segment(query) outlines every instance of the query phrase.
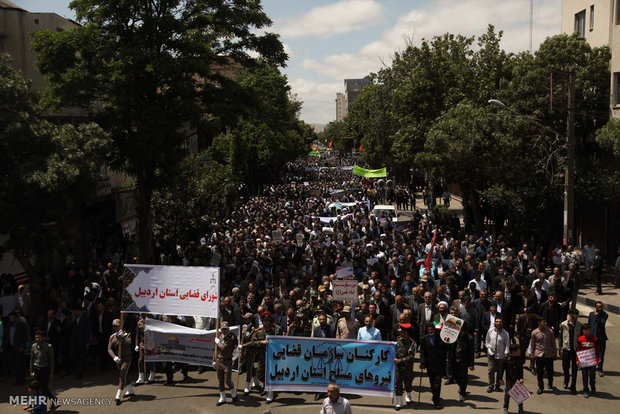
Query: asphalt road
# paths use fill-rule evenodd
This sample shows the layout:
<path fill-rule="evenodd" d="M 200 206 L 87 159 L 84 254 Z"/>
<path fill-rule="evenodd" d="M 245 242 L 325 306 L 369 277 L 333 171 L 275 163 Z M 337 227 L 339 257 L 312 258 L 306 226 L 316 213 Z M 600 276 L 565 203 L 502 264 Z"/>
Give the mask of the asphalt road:
<path fill-rule="evenodd" d="M 199 374 L 195 371 L 190 373 L 192 380 L 179 382 L 173 387 L 163 386 L 165 376 L 162 372 L 156 375 L 157 383 L 135 387 L 136 397 L 124 400 L 120 406 L 114 406 L 116 375 L 112 369 L 99 373 L 94 367 L 81 382 L 72 376 L 58 377 L 53 380 L 52 388 L 61 398 L 110 398 L 111 405 L 90 406 L 65 404 L 55 412 L 68 414 L 79 413 L 171 413 L 232 413 L 261 413 L 269 408 L 275 414 L 294 412 L 298 414 L 311 413 L 316 414 L 320 411 L 321 401 L 314 401 L 313 394 L 280 393 L 272 404 L 266 405 L 263 398 L 253 391 L 247 398 L 240 394 L 240 401 L 234 405 L 229 403 L 216 408 L 219 392 L 214 371 Z M 536 394 L 524 404 L 527 413 L 579 413 L 596 411 L 610 413 L 620 412 L 620 356 L 614 349 L 620 342 L 620 316 L 610 314 L 608 325 L 609 340 L 606 356 L 606 377 L 597 377 L 597 394 L 586 400 L 582 394 L 574 395 L 562 389 L 561 362 L 555 361 L 556 377 L 554 383 L 560 388 L 553 392 L 547 390 L 540 396 Z M 459 413 L 483 410 L 489 413 L 502 412 L 503 392 L 486 393 L 487 370 L 484 356 L 476 361 L 475 371 L 470 375 L 469 399 L 462 403 L 458 402 L 457 385 L 442 386 L 443 413 Z M 388 398 L 348 395 L 354 413 L 393 413 L 393 402 Z M 9 396 L 25 395 L 25 387 L 11 385 L 10 381 L 3 378 L 0 382 L 0 413 L 6 414 L 23 412 L 21 407 L 9 405 Z M 427 376 L 423 377 L 419 404 L 415 402 L 400 412 L 406 412 L 412 408 L 419 412 L 436 412 L 432 405 Z M 525 384 L 531 392 L 536 390 L 536 377 L 526 370 Z M 414 380 L 414 400 L 417 402 L 420 379 L 418 375 Z M 582 390 L 581 375 L 578 376 L 577 389 Z M 579 305 L 582 315 L 591 309 Z M 131 378 L 135 381 L 138 373 L 132 372 Z M 179 380 L 182 374 L 178 371 L 174 377 Z M 513 403 L 510 412 L 517 412 Z M 243 388 L 243 379 L 238 384 Z"/>

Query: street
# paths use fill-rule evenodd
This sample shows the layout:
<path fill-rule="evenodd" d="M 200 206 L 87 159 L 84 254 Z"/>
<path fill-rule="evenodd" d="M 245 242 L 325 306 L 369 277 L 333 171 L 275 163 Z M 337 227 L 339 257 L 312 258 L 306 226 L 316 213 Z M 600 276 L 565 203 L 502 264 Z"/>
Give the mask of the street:
<path fill-rule="evenodd" d="M 246 398 L 240 391 L 239 401 L 233 405 L 227 393 L 228 403 L 218 407 L 214 406 L 219 397 L 215 372 L 210 370 L 200 375 L 195 371 L 190 372 L 191 381 L 178 381 L 174 387 L 163 386 L 165 375 L 161 373 L 156 374 L 156 383 L 135 387 L 136 396 L 131 399 L 124 399 L 121 405 L 116 407 L 113 400 L 117 379 L 116 372 L 111 369 L 101 373 L 93 367 L 82 381 L 77 381 L 73 375 L 54 378 L 52 388 L 59 398 L 110 398 L 108 405 L 100 406 L 62 406 L 55 412 L 60 414 L 85 413 L 107 413 L 113 411 L 120 413 L 146 412 L 151 413 L 181 412 L 186 413 L 229 413 L 232 408 L 237 413 L 260 413 L 269 408 L 275 414 L 294 412 L 300 414 L 319 412 L 322 400 L 314 401 L 314 394 L 279 393 L 272 404 L 266 405 L 263 397 L 254 391 Z M 616 412 L 620 398 L 620 357 L 614 349 L 620 341 L 620 316 L 610 313 L 607 325 L 608 341 L 605 376 L 596 378 L 597 394 L 587 399 L 580 393 L 573 395 L 562 389 L 561 362 L 555 361 L 555 384 L 559 387 L 554 393 L 547 390 L 541 395 L 536 395 L 536 377 L 525 369 L 525 386 L 535 394 L 524 405 L 526 413 L 568 412 L 573 413 L 587 412 L 594 406 L 601 412 Z M 476 359 L 475 371 L 469 377 L 469 398 L 463 403 L 458 402 L 457 385 L 442 386 L 443 413 L 473 412 L 480 409 L 489 412 L 501 412 L 503 393 L 495 392 L 487 394 L 486 371 L 486 356 Z M 345 395 L 350 400 L 354 413 L 394 412 L 394 405 L 390 399 L 377 397 Z M 423 376 L 420 400 L 417 404 L 420 380 L 418 365 L 416 361 L 413 398 L 415 402 L 401 411 L 405 411 L 412 408 L 419 412 L 435 412 L 431 400 L 427 377 Z M 21 413 L 21 407 L 8 407 L 9 396 L 26 395 L 25 387 L 12 385 L 4 378 L 0 383 L 0 387 L 3 391 L 0 397 L 0 413 Z M 590 308 L 580 304 L 581 321 L 586 322 Z M 577 381 L 578 393 L 583 387 L 580 372 Z M 130 376 L 134 382 L 138 374 L 133 370 Z M 511 401 L 510 412 L 516 412 L 516 406 Z M 175 375 L 176 381 L 182 377 L 178 371 Z M 242 379 L 237 383 L 243 389 Z M 235 373 L 232 381 L 237 382 Z"/>

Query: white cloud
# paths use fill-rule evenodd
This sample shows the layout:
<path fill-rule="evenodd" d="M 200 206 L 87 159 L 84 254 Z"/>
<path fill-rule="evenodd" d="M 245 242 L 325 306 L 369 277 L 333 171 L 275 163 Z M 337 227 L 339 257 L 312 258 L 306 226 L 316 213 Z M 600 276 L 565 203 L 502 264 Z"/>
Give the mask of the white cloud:
<path fill-rule="evenodd" d="M 289 18 L 279 27 L 275 27 L 275 32 L 279 33 L 285 38 L 292 38 L 313 35 L 317 35 L 323 38 L 327 38 L 333 35 L 346 33 L 366 28 L 370 25 L 378 23 L 382 18 L 382 5 L 376 1 L 372 0 L 347 0 L 325 6 L 315 8 L 302 15 Z"/>
<path fill-rule="evenodd" d="M 327 55 L 320 59 L 307 59 L 300 63 L 302 67 L 323 77 L 337 81 L 338 87 L 323 96 L 323 100 L 319 101 L 316 95 L 317 105 L 327 105 L 331 108 L 336 92 L 342 91 L 344 78 L 360 78 L 371 72 L 377 72 L 384 63 L 389 64 L 395 51 L 403 49 L 406 44 L 406 38 L 418 46 L 423 38 L 429 39 L 448 32 L 470 36 L 483 34 L 489 24 L 493 24 L 497 30 L 503 30 L 502 48 L 515 53 L 529 48 L 529 1 L 525 0 L 432 0 L 421 8 L 412 10 L 398 19 L 394 26 L 384 32 L 380 38 L 367 44 L 358 50 L 350 53 Z M 534 17 L 533 46 L 535 50 L 545 38 L 559 33 L 561 29 L 561 0 L 534 0 Z M 309 102 L 304 104 L 304 113 L 311 112 L 320 113 L 321 111 L 312 109 Z M 334 120 L 335 110 L 329 112 L 330 116 L 321 121 Z"/>
<path fill-rule="evenodd" d="M 342 89 L 343 82 L 317 82 L 300 78 L 295 78 L 289 80 L 293 92 L 303 103 L 300 118 L 309 123 L 327 123 L 335 118 L 336 108 L 335 100 L 336 96 L 336 92 Z"/>

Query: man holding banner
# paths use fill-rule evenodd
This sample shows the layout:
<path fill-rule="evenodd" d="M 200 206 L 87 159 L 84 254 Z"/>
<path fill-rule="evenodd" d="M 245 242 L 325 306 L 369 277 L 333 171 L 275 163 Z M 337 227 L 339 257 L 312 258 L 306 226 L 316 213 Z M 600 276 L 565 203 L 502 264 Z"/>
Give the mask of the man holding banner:
<path fill-rule="evenodd" d="M 236 336 L 230 331 L 228 322 L 222 320 L 221 327 L 221 336 L 215 338 L 215 343 L 218 349 L 216 361 L 216 369 L 219 386 L 220 398 L 216 405 L 219 406 L 226 403 L 226 397 L 225 386 L 228 386 L 231 392 L 231 397 L 233 402 L 237 402 L 237 392 L 234 384 L 231 379 L 232 373 L 232 367 L 233 353 L 238 344 Z"/>

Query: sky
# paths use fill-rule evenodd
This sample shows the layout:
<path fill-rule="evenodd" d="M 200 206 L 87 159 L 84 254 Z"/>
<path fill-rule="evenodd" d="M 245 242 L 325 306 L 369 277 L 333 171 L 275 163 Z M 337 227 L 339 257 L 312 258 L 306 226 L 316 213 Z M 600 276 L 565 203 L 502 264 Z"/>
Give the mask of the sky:
<path fill-rule="evenodd" d="M 513 53 L 529 49 L 529 29 L 530 1 L 533 1 L 533 50 L 547 37 L 560 33 L 562 0 L 308 0 L 263 0 L 263 9 L 274 23 L 268 30 L 279 34 L 290 59 L 283 71 L 287 76 L 293 92 L 303 104 L 300 116 L 305 122 L 325 124 L 336 118 L 336 93 L 344 91 L 344 79 L 361 78 L 390 64 L 394 52 L 404 49 L 407 40 L 418 46 L 425 39 L 448 32 L 470 36 L 484 34 L 489 23 L 505 33 L 502 42 L 504 49 Z M 68 18 L 74 18 L 74 12 L 67 7 L 71 0 L 11 0 L 26 10 L 37 12 L 53 12 Z"/>

